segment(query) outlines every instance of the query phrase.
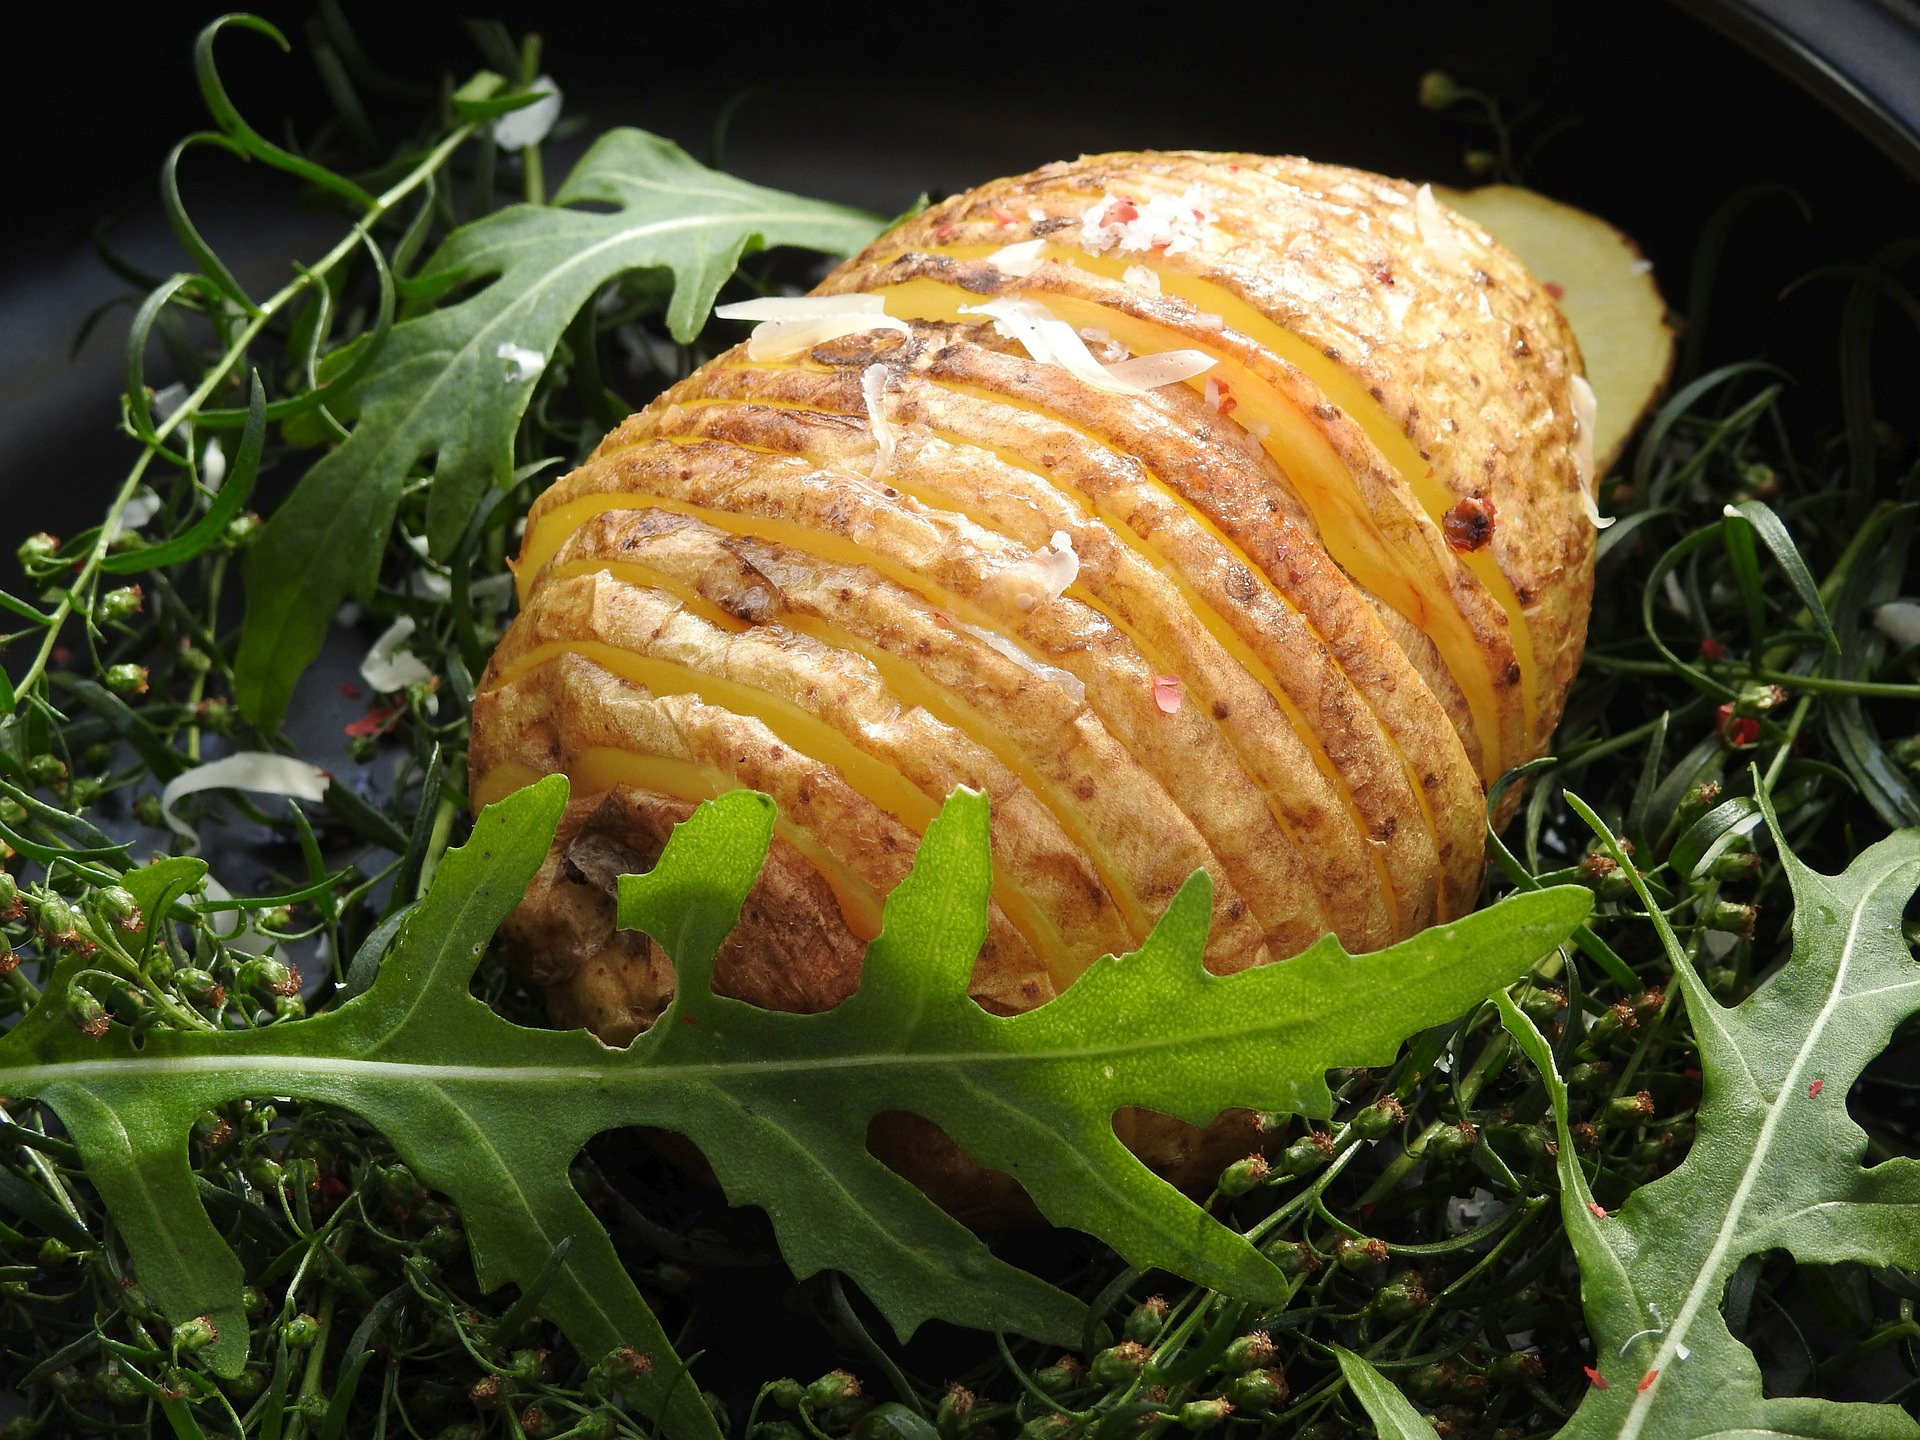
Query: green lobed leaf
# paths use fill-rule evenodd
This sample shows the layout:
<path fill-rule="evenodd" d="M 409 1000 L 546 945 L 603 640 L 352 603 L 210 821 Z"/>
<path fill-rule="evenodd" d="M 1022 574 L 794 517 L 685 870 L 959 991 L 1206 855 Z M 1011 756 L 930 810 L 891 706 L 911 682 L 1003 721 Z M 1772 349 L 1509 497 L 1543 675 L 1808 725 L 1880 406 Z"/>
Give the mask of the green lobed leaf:
<path fill-rule="evenodd" d="M 1847 1112 L 1847 1093 L 1899 1024 L 1920 1010 L 1920 970 L 1901 931 L 1902 911 L 1920 884 L 1920 830 L 1901 831 L 1862 852 L 1838 877 L 1813 872 L 1788 851 L 1769 803 L 1761 798 L 1795 897 L 1791 955 L 1786 964 L 1737 1007 L 1722 1007 L 1709 993 L 1656 907 L 1653 913 L 1670 952 L 1701 1054 L 1703 1088 L 1695 1144 L 1679 1168 L 1634 1192 L 1615 1215 L 1598 1208 L 1577 1158 L 1568 1121 L 1567 1091 L 1543 1035 L 1503 996 L 1496 997 L 1504 1023 L 1544 1078 L 1558 1128 L 1562 1215 L 1581 1268 L 1583 1300 L 1599 1375 L 1562 1437 L 1691 1437 L 1777 1434 L 1850 1440 L 1913 1440 L 1920 1426 L 1897 1407 L 1764 1396 L 1757 1360 L 1732 1336 L 1720 1309 L 1728 1280 L 1746 1256 L 1781 1248 L 1803 1263 L 1920 1266 L 1920 1230 L 1911 1221 L 1920 1197 L 1920 1162 L 1898 1158 L 1863 1167 L 1868 1138 Z M 1616 847 L 1617 861 L 1645 888 Z"/>
<path fill-rule="evenodd" d="M 538 377 L 501 355 L 503 345 L 550 360 L 567 324 L 603 283 L 628 270 L 665 267 L 674 277 L 666 322 L 677 340 L 691 340 L 743 253 L 762 246 L 792 245 L 834 254 L 852 253 L 878 233 L 879 220 L 862 212 L 765 189 L 703 167 L 667 140 L 633 129 L 615 129 L 594 143 L 556 195 L 554 206 L 516 205 L 453 233 L 424 268 L 457 284 L 486 281 L 476 294 L 395 325 L 357 392 L 360 418 L 350 438 L 317 463 L 275 514 L 246 561 L 247 617 L 236 665 L 236 701 L 256 724 L 277 725 L 298 676 L 318 651 L 328 620 L 348 593 L 371 590 L 405 476 L 430 456 L 435 473 L 426 518 L 432 553 L 443 560 L 455 546 L 489 483 L 507 484 L 512 468 L 512 442 Z M 611 206 L 609 213 L 576 208 L 588 204 Z"/>
<path fill-rule="evenodd" d="M 868 1121 L 881 1110 L 907 1109 L 940 1123 L 982 1163 L 1014 1173 L 1050 1218 L 1109 1239 L 1135 1267 L 1161 1266 L 1251 1300 L 1284 1300 L 1289 1282 L 1247 1242 L 1145 1168 L 1114 1137 L 1113 1112 L 1137 1104 L 1200 1123 L 1232 1105 L 1328 1114 L 1327 1067 L 1385 1063 L 1406 1035 L 1460 1013 L 1562 943 L 1591 907 L 1587 890 L 1566 886 L 1516 897 L 1377 954 L 1349 957 L 1329 938 L 1291 961 L 1218 978 L 1202 967 L 1211 889 L 1204 873 L 1189 880 L 1140 952 L 1099 962 L 1060 998 L 1021 1017 L 989 1016 L 966 993 L 985 927 L 991 876 L 986 797 L 957 790 L 926 834 L 910 875 L 890 897 L 855 996 L 825 1015 L 784 1015 L 713 994 L 713 961 L 765 859 L 774 815 L 769 798 L 741 790 L 704 805 L 676 830 L 652 874 L 621 879 L 620 916 L 660 940 L 677 965 L 678 991 L 663 1019 L 622 1052 L 585 1033 L 523 1029 L 492 1012 L 468 987 L 487 942 L 541 863 L 567 799 L 567 780 L 555 775 L 485 809 L 468 844 L 449 853 L 365 993 L 318 1017 L 245 1032 L 150 1031 L 140 1047 L 122 1026 L 90 1040 L 64 1017 L 74 961 L 55 975 L 42 1002 L 0 1044 L 0 1093 L 41 1099 L 60 1115 L 124 1237 L 142 1283 L 172 1323 L 205 1314 L 221 1332 L 209 1359 L 218 1373 L 234 1374 L 246 1354 L 239 1265 L 201 1206 L 187 1161 L 187 1132 L 202 1110 L 236 1097 L 278 1093 L 352 1109 L 384 1132 L 416 1174 L 459 1205 L 483 1288 L 515 1282 L 591 1361 L 622 1345 L 656 1357 L 634 1398 L 680 1440 L 716 1440 L 713 1420 L 694 1386 L 672 1386 L 679 1369 L 666 1336 L 568 1176 L 578 1149 L 600 1131 L 639 1124 L 677 1130 L 700 1146 L 733 1201 L 763 1206 L 797 1275 L 832 1267 L 858 1280 L 903 1338 L 931 1316 L 1073 1344 L 1085 1321 L 1081 1302 L 1010 1265 L 865 1150 Z M 177 860 L 134 873 L 157 906 L 193 877 Z"/>

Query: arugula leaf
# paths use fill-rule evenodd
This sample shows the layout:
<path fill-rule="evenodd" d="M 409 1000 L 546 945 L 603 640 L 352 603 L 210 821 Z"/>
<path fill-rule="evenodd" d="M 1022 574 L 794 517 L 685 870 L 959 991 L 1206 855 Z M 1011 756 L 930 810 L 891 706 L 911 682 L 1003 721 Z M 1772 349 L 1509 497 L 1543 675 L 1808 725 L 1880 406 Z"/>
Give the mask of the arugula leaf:
<path fill-rule="evenodd" d="M 695 336 L 723 283 L 748 249 L 784 244 L 844 255 L 862 247 L 881 227 L 876 216 L 755 186 L 699 165 L 671 142 L 635 129 L 615 129 L 595 142 L 548 206 L 515 205 L 453 233 L 424 268 L 440 294 L 474 280 L 488 280 L 476 294 L 396 325 L 357 392 L 360 418 L 348 440 L 316 464 L 277 511 L 246 561 L 247 619 L 236 664 L 236 700 L 244 714 L 262 726 L 278 725 L 298 675 L 318 652 L 330 616 L 350 592 L 370 593 L 405 478 L 415 463 L 434 457 L 427 523 L 432 554 L 443 559 L 454 549 L 487 486 L 508 483 L 513 440 L 541 367 L 513 359 L 520 352 L 550 360 L 566 326 L 603 283 L 628 270 L 665 267 L 674 277 L 667 326 L 683 342 Z"/>
<path fill-rule="evenodd" d="M 711 992 L 714 958 L 765 858 L 774 819 L 769 798 L 741 790 L 703 806 L 675 832 L 653 874 L 622 879 L 621 916 L 659 939 L 677 964 L 677 995 L 663 1019 L 622 1052 L 585 1033 L 525 1029 L 495 1014 L 468 990 L 478 957 L 544 858 L 569 791 L 554 775 L 483 811 L 469 844 L 448 854 L 367 992 L 322 1015 L 245 1032 L 159 1031 L 86 1037 L 66 1017 L 77 960 L 64 964 L 34 1011 L 0 1042 L 0 1093 L 40 1098 L 60 1115 L 126 1240 L 142 1283 L 173 1323 L 205 1314 L 221 1332 L 209 1362 L 232 1374 L 246 1355 L 240 1268 L 196 1198 L 185 1142 L 196 1115 L 242 1095 L 284 1094 L 352 1109 L 383 1130 L 415 1173 L 461 1207 L 482 1286 L 539 1286 L 541 1308 L 590 1360 L 624 1344 L 656 1357 L 635 1398 L 681 1440 L 718 1435 L 694 1386 L 675 1387 L 669 1342 L 567 1174 L 572 1158 L 595 1133 L 636 1123 L 678 1130 L 700 1145 L 734 1202 L 764 1206 L 798 1275 L 833 1266 L 858 1280 L 904 1338 L 930 1316 L 1073 1344 L 1085 1319 L 1080 1302 L 1011 1266 L 866 1151 L 864 1135 L 875 1112 L 903 1107 L 939 1122 L 982 1162 L 1014 1172 L 1050 1217 L 1107 1238 L 1136 1266 L 1160 1265 L 1248 1299 L 1284 1300 L 1289 1283 L 1247 1242 L 1148 1171 L 1114 1137 L 1112 1112 L 1139 1103 L 1200 1123 L 1233 1104 L 1328 1114 L 1327 1067 L 1387 1062 L 1404 1036 L 1460 1012 L 1562 942 L 1590 908 L 1589 892 L 1572 886 L 1527 894 L 1369 957 L 1349 957 L 1329 938 L 1291 961 L 1220 978 L 1202 968 L 1210 882 L 1196 874 L 1139 953 L 1098 963 L 1059 999 L 1022 1017 L 990 1017 L 965 992 L 984 930 L 991 878 L 986 797 L 958 790 L 927 832 L 910 876 L 893 892 L 854 997 L 825 1015 L 771 1013 Z M 176 861 L 141 892 L 163 898 L 189 878 Z"/>
<path fill-rule="evenodd" d="M 1912 1221 L 1920 1200 L 1920 1162 L 1901 1157 L 1863 1168 L 1868 1138 L 1848 1114 L 1846 1097 L 1863 1068 L 1886 1046 L 1896 1026 L 1920 1010 L 1920 971 L 1900 928 L 1903 909 L 1920 884 L 1920 830 L 1901 831 L 1862 852 L 1841 876 L 1820 875 L 1789 852 L 1765 792 L 1760 799 L 1795 897 L 1791 955 L 1786 964 L 1739 1006 L 1724 1008 L 1709 993 L 1656 905 L 1649 907 L 1672 959 L 1700 1050 L 1704 1089 L 1694 1146 L 1679 1168 L 1634 1192 L 1616 1215 L 1600 1210 L 1574 1152 L 1566 1093 L 1546 1040 L 1523 1013 L 1499 995 L 1503 1022 L 1542 1074 L 1558 1127 L 1562 1217 L 1581 1267 L 1583 1303 L 1595 1346 L 1597 1379 L 1562 1437 L 1676 1437 L 1789 1435 L 1847 1440 L 1912 1440 L 1920 1425 L 1896 1407 L 1765 1396 L 1754 1355 L 1732 1336 L 1720 1309 L 1727 1282 L 1744 1257 L 1769 1249 L 1786 1249 L 1803 1263 L 1920 1266 L 1920 1229 Z M 1615 857 L 1647 900 L 1644 884 L 1615 846 Z"/>

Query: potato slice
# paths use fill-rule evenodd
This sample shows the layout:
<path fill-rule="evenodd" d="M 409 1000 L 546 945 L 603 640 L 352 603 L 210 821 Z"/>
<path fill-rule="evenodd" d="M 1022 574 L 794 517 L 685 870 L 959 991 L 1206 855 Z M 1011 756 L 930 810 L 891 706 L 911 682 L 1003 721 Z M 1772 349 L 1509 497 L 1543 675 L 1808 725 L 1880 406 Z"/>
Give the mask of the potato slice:
<path fill-rule="evenodd" d="M 1495 185 L 1464 191 L 1434 189 L 1447 205 L 1481 225 L 1523 261 L 1547 287 L 1574 332 L 1598 405 L 1595 439 L 1596 466 L 1602 476 L 1615 464 L 1626 442 L 1665 387 L 1675 356 L 1674 330 L 1650 265 L 1632 239 L 1600 218 L 1521 186 Z"/>

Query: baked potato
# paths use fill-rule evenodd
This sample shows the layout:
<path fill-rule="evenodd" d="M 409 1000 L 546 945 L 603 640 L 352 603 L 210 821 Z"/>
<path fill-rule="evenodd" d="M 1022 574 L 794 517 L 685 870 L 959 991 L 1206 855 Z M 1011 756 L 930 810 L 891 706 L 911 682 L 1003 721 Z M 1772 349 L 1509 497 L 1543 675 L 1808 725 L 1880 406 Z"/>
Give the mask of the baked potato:
<path fill-rule="evenodd" d="M 672 968 L 647 938 L 613 931 L 613 877 L 650 867 L 672 826 L 701 801 L 737 785 L 768 791 L 780 806 L 772 858 L 715 972 L 720 991 L 790 1011 L 820 1011 L 844 998 L 921 830 L 956 784 L 991 795 L 995 896 L 972 993 L 1001 1013 L 1042 1004 L 1100 955 L 1136 947 L 1186 876 L 1204 866 L 1216 894 L 1206 963 L 1219 973 L 1287 957 L 1330 930 L 1352 951 L 1376 949 L 1472 906 L 1482 871 L 1485 786 L 1544 750 L 1579 660 L 1593 582 L 1595 410 L 1576 341 L 1546 288 L 1499 242 L 1419 186 L 1299 159 L 1154 152 L 1092 157 L 981 186 L 899 224 L 801 299 L 747 307 L 768 323 L 623 423 L 532 507 L 516 572 L 522 605 L 475 697 L 470 783 L 478 804 L 558 769 L 575 789 L 548 863 L 507 929 L 562 1024 L 584 1024 L 617 1045 L 653 1021 L 672 991 Z M 962 1213 L 991 1212 L 1005 1197 L 907 1124 L 875 1143 Z M 1137 1148 L 1165 1167 L 1192 1158 L 1194 1131 L 1131 1121 Z"/>

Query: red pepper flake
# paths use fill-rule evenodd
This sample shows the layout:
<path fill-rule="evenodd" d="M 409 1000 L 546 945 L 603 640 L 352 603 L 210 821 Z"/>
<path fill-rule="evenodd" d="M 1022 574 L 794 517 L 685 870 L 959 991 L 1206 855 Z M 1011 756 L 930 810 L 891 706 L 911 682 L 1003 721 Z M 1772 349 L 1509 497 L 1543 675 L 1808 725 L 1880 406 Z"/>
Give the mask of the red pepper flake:
<path fill-rule="evenodd" d="M 1591 1214 L 1598 1219 L 1603 1219 L 1608 1218 L 1608 1212 L 1599 1203 L 1592 1201 L 1588 1201 L 1587 1207 Z"/>
<path fill-rule="evenodd" d="M 1123 197 L 1113 201 L 1102 215 L 1100 222 L 1100 226 L 1123 225 L 1138 219 L 1138 211 L 1132 197 Z"/>
<path fill-rule="evenodd" d="M 1760 725 L 1756 719 L 1734 715 L 1732 702 L 1727 702 L 1717 708 L 1717 729 L 1730 746 L 1737 749 L 1750 747 L 1758 743 L 1760 736 Z"/>
<path fill-rule="evenodd" d="M 1808 1094 L 1810 1098 L 1817 1097 L 1821 1092 L 1824 1086 L 1824 1079 L 1815 1079 L 1809 1087 Z"/>
<path fill-rule="evenodd" d="M 348 699 L 359 699 L 363 693 L 360 687 L 350 682 L 343 681 L 338 684 L 339 694 Z"/>
<path fill-rule="evenodd" d="M 957 229 L 956 225 L 949 223 L 944 223 L 935 227 L 934 233 L 936 240 L 943 242 L 951 238 Z"/>
<path fill-rule="evenodd" d="M 1163 713 L 1170 715 L 1179 712 L 1184 700 L 1184 684 L 1178 676 L 1168 674 L 1154 676 L 1152 682 L 1153 698 L 1156 705 Z"/>
<path fill-rule="evenodd" d="M 1652 1387 L 1661 1372 L 1657 1368 L 1648 1370 L 1637 1385 L 1637 1393 L 1643 1393 Z"/>
<path fill-rule="evenodd" d="M 1587 1366 L 1583 1368 L 1594 1389 L 1605 1390 L 1610 1388 L 1610 1384 L 1599 1372 L 1595 1367 Z"/>
<path fill-rule="evenodd" d="M 1229 415 L 1237 408 L 1238 402 L 1233 396 L 1229 384 L 1214 377 L 1209 377 L 1205 384 L 1204 399 L 1208 407 L 1224 417 Z"/>
<path fill-rule="evenodd" d="M 1544 287 L 1552 298 L 1557 302 L 1565 297 L 1565 288 L 1556 282 L 1548 281 L 1544 283 Z"/>
<path fill-rule="evenodd" d="M 405 708 L 405 699 L 397 699 L 390 705 L 373 707 L 360 719 L 345 726 L 344 731 L 348 736 L 356 738 L 382 735 L 392 728 Z"/>
<path fill-rule="evenodd" d="M 1699 642 L 1699 653 L 1702 658 L 1711 663 L 1719 661 L 1724 658 L 1727 652 L 1726 646 L 1713 636 L 1706 636 Z"/>
<path fill-rule="evenodd" d="M 1227 167 L 1230 173 L 1238 173 L 1241 168 L 1236 162 L 1235 164 L 1231 164 Z"/>
<path fill-rule="evenodd" d="M 684 1023 L 693 1024 L 697 1023 L 696 1018 L 690 1014 L 682 1014 L 681 1019 Z"/>
<path fill-rule="evenodd" d="M 1001 227 L 1014 227 L 1017 223 L 1015 217 L 1008 211 L 997 206 L 990 207 L 990 214 Z"/>

